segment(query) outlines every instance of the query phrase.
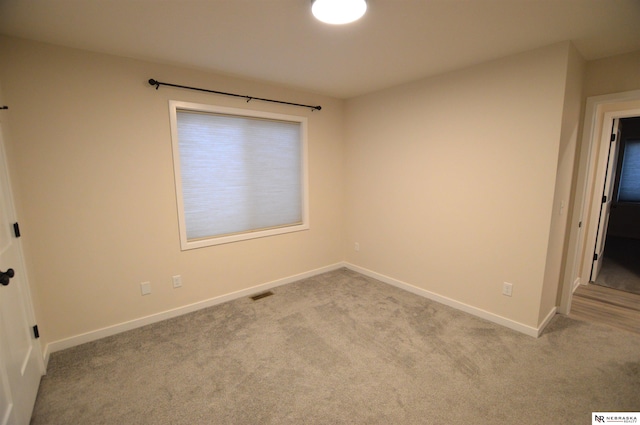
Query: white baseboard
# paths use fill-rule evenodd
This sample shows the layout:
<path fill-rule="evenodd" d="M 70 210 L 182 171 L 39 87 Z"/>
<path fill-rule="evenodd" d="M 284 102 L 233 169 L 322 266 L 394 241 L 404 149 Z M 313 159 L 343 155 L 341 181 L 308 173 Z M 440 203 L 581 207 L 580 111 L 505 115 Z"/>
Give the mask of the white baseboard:
<path fill-rule="evenodd" d="M 341 268 L 345 266 L 344 263 L 337 263 L 328 266 L 269 282 L 234 292 L 158 313 L 121 323 L 48 343 L 45 348 L 44 353 L 45 365 L 48 364 L 49 357 L 51 353 L 110 336 L 147 325 L 179 316 L 236 299 L 248 296 L 280 286 Z"/>
<path fill-rule="evenodd" d="M 492 313 L 437 294 L 401 281 L 355 265 L 350 263 L 345 263 L 344 266 L 354 271 L 415 294 L 454 308 L 497 324 L 525 334 L 537 338 L 555 313 L 556 309 L 554 308 L 545 319 L 539 328 L 532 327 Z"/>
<path fill-rule="evenodd" d="M 538 328 L 532 327 L 429 291 L 350 263 L 342 262 L 273 281 L 209 299 L 125 322 L 48 343 L 45 347 L 43 354 L 46 366 L 52 353 L 123 332 L 206 308 L 283 285 L 331 271 L 344 267 L 420 296 L 424 297 L 459 310 L 533 337 L 538 337 L 556 313 L 555 307 L 550 311 Z"/>
<path fill-rule="evenodd" d="M 573 284 L 572 293 L 576 291 L 581 284 L 581 278 L 579 277 L 577 277 Z"/>
<path fill-rule="evenodd" d="M 553 318 L 556 314 L 558 309 L 554 306 L 550 311 L 542 322 L 538 327 L 537 329 L 537 333 L 536 337 L 538 337 L 541 335 L 545 328 Z"/>

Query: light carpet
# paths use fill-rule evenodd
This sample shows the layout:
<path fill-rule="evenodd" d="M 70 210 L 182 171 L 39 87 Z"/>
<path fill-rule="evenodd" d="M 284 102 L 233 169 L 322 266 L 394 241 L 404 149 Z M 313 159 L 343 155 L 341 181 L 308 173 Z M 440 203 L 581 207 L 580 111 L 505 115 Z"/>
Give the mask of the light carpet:
<path fill-rule="evenodd" d="M 52 354 L 47 375 L 43 378 L 31 424 L 414 424 L 590 424 L 592 411 L 640 411 L 640 336 L 556 315 L 540 339 L 532 338 L 345 269 L 341 269 L 273 289 L 274 295 L 256 301 L 244 298 Z"/>

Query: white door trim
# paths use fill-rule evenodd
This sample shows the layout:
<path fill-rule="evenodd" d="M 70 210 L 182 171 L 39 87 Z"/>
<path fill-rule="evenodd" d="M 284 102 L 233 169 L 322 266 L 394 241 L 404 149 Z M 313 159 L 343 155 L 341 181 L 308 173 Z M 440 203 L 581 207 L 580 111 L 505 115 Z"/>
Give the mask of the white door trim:
<path fill-rule="evenodd" d="M 571 297 L 578 283 L 583 284 L 588 283 L 590 272 L 591 262 L 583 261 L 587 255 L 593 256 L 592 248 L 595 244 L 595 238 L 592 243 L 585 241 L 586 226 L 595 227 L 589 213 L 593 191 L 596 172 L 601 165 L 596 163 L 598 156 L 598 148 L 601 140 L 600 136 L 605 120 L 605 115 L 611 112 L 609 126 L 614 118 L 620 118 L 634 115 L 634 111 L 640 111 L 640 90 L 630 91 L 591 97 L 587 98 L 585 112 L 575 190 L 573 198 L 573 212 L 570 223 L 566 270 L 562 284 L 560 304 L 558 311 L 563 314 L 568 314 L 571 307 Z"/>

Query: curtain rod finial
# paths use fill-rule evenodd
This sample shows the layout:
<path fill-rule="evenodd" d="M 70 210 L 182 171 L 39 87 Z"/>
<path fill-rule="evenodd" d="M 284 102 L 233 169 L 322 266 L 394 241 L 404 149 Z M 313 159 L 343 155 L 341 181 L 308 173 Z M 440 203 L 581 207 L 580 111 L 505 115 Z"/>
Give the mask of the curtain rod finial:
<path fill-rule="evenodd" d="M 149 79 L 148 82 L 151 85 L 156 87 L 156 91 L 159 88 L 160 84 L 157 80 L 153 79 Z"/>

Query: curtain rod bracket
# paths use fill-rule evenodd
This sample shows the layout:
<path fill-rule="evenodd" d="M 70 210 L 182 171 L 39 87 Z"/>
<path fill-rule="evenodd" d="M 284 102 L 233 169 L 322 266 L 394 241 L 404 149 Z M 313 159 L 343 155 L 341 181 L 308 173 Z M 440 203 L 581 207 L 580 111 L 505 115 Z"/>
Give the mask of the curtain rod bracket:
<path fill-rule="evenodd" d="M 253 100 L 257 100 L 274 103 L 310 108 L 312 111 L 321 110 L 321 106 L 315 106 L 295 103 L 263 98 L 249 96 L 219 91 L 205 89 L 169 83 L 161 82 L 154 79 L 149 79 L 148 83 L 153 86 L 158 90 L 161 85 L 198 91 L 228 96 L 245 98 L 248 103 Z"/>

